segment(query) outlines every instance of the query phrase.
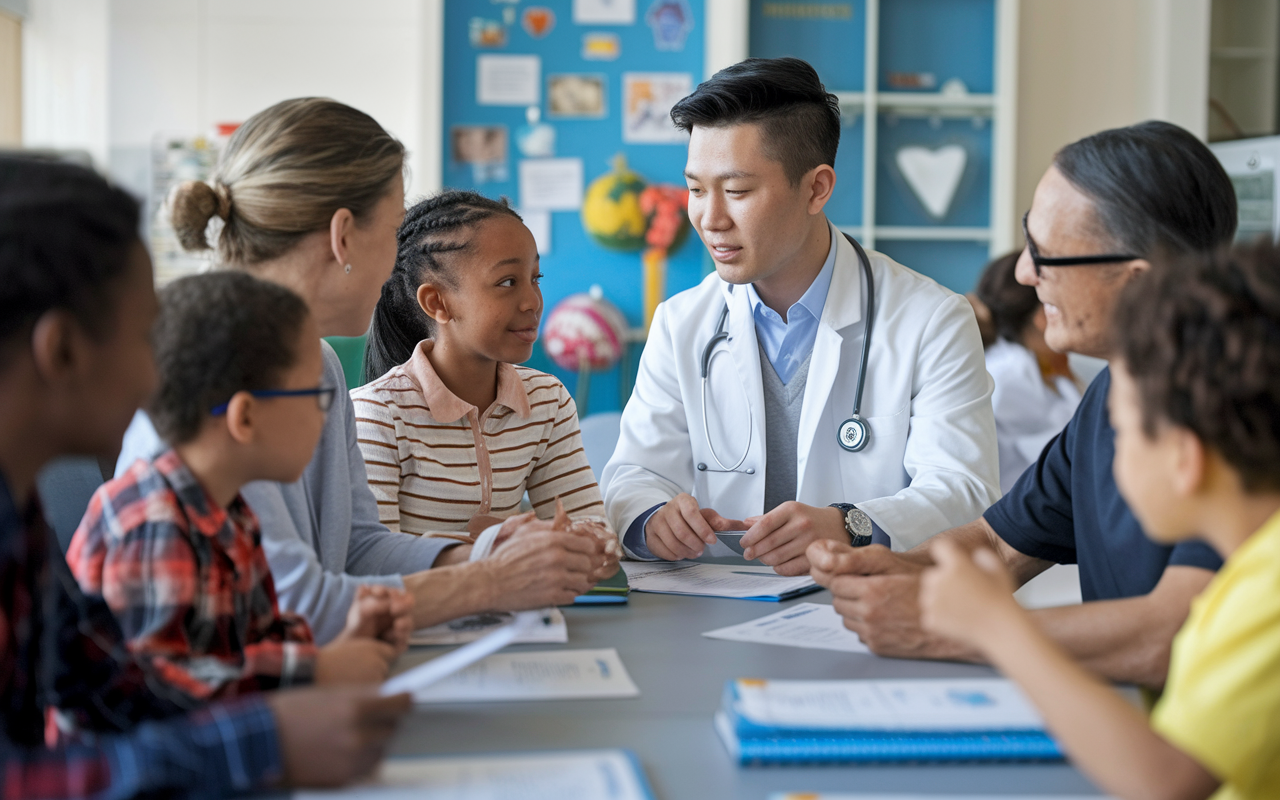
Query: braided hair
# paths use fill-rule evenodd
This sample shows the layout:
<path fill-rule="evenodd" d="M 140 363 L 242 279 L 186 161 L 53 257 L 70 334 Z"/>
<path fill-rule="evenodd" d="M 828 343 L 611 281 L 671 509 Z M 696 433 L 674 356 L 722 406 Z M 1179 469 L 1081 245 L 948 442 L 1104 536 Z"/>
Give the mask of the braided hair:
<path fill-rule="evenodd" d="M 521 219 L 505 198 L 494 200 L 472 191 L 446 190 L 411 207 L 397 233 L 397 257 L 391 276 L 383 286 L 373 317 L 365 346 L 363 380 L 368 383 L 410 359 L 419 342 L 432 336 L 434 332 L 431 320 L 418 304 L 417 293 L 420 286 L 429 280 L 453 286 L 453 277 L 441 258 L 442 254 L 465 252 L 471 245 L 471 238 L 465 233 L 483 220 L 502 214 Z"/>

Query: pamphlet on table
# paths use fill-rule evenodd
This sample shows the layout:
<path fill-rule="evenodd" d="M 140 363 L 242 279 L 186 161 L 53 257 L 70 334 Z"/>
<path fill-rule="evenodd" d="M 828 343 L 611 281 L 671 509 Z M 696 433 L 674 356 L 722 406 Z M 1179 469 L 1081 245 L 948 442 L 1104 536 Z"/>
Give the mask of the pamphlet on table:
<path fill-rule="evenodd" d="M 741 763 L 1032 760 L 1060 759 L 1063 753 L 1044 730 L 1043 721 L 1015 684 L 1003 678 L 938 680 L 862 680 L 828 681 L 741 679 L 727 683 L 720 710 L 715 716 L 715 726 L 730 754 Z"/>
<path fill-rule="evenodd" d="M 493 655 L 414 693 L 414 701 L 420 704 L 596 698 L 622 698 L 639 696 L 639 690 L 629 675 L 615 648 L 583 650 L 565 650 L 501 653 Z"/>
<path fill-rule="evenodd" d="M 778 575 L 771 567 L 730 564 L 713 564 L 684 561 L 676 562 L 622 562 L 632 591 L 769 601 L 777 602 L 820 589 L 810 576 L 789 577 Z"/>
<path fill-rule="evenodd" d="M 464 617 L 416 631 L 410 636 L 409 645 L 416 646 L 460 645 L 474 641 L 514 621 L 515 614 L 510 612 L 485 612 Z M 552 607 L 536 612 L 542 615 L 541 624 L 531 626 L 523 630 L 512 640 L 511 644 L 535 644 L 566 643 L 568 639 L 567 625 L 563 614 L 559 609 Z"/>
<path fill-rule="evenodd" d="M 294 800 L 344 800 L 348 798 L 370 798 L 374 800 L 508 800 L 519 797 L 523 800 L 653 800 L 654 796 L 638 760 L 627 750 L 585 750 L 506 755 L 424 758 L 391 758 L 384 762 L 374 783 L 339 790 L 296 792 Z"/>
<path fill-rule="evenodd" d="M 869 649 L 854 632 L 844 627 L 843 620 L 830 604 L 800 603 L 778 612 L 747 622 L 702 633 L 703 637 L 733 641 L 857 653 L 870 653 Z"/>

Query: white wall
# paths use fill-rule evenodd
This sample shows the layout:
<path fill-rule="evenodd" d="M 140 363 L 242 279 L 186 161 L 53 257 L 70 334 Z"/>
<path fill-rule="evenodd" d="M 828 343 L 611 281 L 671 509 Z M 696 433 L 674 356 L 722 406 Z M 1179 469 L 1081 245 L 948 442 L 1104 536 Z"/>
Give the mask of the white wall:
<path fill-rule="evenodd" d="M 1016 214 L 1028 208 L 1036 185 L 1058 148 L 1088 134 L 1149 119 L 1163 119 L 1183 126 L 1203 139 L 1207 132 L 1209 0 L 1021 0 L 1016 187 Z"/>
<path fill-rule="evenodd" d="M 422 193 L 438 185 L 439 115 L 439 30 L 444 0 L 204 0 L 31 0 L 24 30 L 24 143 L 31 147 L 85 148 L 98 165 L 138 192 L 146 191 L 150 143 L 157 133 L 205 134 L 218 122 L 237 122 L 280 100 L 303 95 L 327 95 L 368 112 L 406 145 L 410 153 L 411 193 Z"/>

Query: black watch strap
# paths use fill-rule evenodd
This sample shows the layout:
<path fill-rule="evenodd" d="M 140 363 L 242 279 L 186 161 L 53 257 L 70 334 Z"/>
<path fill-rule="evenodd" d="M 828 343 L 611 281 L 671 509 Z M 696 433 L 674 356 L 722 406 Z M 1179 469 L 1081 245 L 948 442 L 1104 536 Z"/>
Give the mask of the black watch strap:
<path fill-rule="evenodd" d="M 843 521 L 846 532 L 850 537 L 850 544 L 855 547 L 870 545 L 872 541 L 872 524 L 869 517 L 853 504 L 843 503 L 834 503 L 829 506 L 838 509 L 845 515 Z"/>

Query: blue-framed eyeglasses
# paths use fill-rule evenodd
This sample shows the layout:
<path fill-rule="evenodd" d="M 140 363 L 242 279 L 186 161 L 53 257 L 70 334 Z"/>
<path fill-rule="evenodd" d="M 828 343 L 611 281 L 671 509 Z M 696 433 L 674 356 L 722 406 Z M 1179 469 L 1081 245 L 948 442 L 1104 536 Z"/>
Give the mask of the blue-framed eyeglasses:
<path fill-rule="evenodd" d="M 331 408 L 337 389 L 333 387 L 320 386 L 313 388 L 289 390 L 248 390 L 249 395 L 260 398 L 308 396 L 315 395 L 319 409 L 326 412 Z M 227 413 L 229 402 L 213 407 L 210 412 L 214 417 Z"/>

